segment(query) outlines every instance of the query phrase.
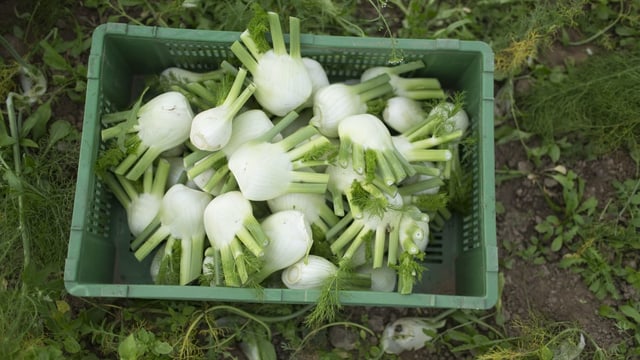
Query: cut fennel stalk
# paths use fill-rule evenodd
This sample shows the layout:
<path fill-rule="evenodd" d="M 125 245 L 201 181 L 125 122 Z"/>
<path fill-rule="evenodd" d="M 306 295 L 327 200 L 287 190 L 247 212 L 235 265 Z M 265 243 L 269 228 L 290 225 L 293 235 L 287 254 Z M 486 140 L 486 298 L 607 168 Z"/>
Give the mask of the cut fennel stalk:
<path fill-rule="evenodd" d="M 387 67 L 381 66 L 369 68 L 362 73 L 360 79 L 363 82 L 373 78 L 382 74 L 386 74 L 390 76 L 389 82 L 393 89 L 395 95 L 417 100 L 436 99 L 440 99 L 445 97 L 445 93 L 441 88 L 440 82 L 435 78 L 404 78 L 399 75 L 423 68 L 425 64 L 420 60 L 391 67 Z"/>
<path fill-rule="evenodd" d="M 389 264 L 395 264 L 401 250 L 413 255 L 418 253 L 425 248 L 428 235 L 428 215 L 420 212 L 417 208 L 410 206 L 403 206 L 401 197 L 398 193 L 395 197 L 387 197 L 387 204 L 381 213 L 373 213 L 365 211 L 361 218 L 355 218 L 349 213 L 327 232 L 327 237 L 331 242 L 331 251 L 336 255 L 341 254 L 341 258 L 350 260 L 362 244 L 372 240 L 374 244 L 373 253 L 373 268 L 380 268 L 386 249 Z"/>

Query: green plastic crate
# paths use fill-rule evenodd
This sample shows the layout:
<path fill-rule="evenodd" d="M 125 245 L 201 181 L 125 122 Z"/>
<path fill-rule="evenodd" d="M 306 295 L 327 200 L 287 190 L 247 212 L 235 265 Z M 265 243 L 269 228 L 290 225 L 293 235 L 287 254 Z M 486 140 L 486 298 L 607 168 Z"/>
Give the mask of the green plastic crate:
<path fill-rule="evenodd" d="M 88 66 L 88 79 L 80 159 L 70 240 L 64 278 L 67 291 L 74 296 L 281 303 L 314 303 L 319 293 L 315 290 L 266 289 L 260 294 L 253 289 L 191 286 L 163 286 L 152 284 L 148 270 L 151 256 L 140 264 L 128 250 L 130 239 L 125 212 L 93 172 L 100 145 L 100 118 L 103 113 L 126 109 L 140 92 L 144 75 L 158 73 L 168 66 L 177 66 L 197 71 L 215 69 L 222 60 L 234 57 L 228 47 L 240 37 L 238 32 L 206 31 L 137 26 L 122 24 L 103 24 L 95 30 Z M 487 309 L 496 304 L 498 293 L 498 264 L 495 223 L 493 121 L 493 53 L 485 43 L 467 41 L 398 39 L 396 45 L 407 61 L 422 59 L 427 68 L 419 75 L 437 77 L 445 89 L 466 91 L 466 109 L 470 118 L 471 135 L 477 139 L 472 155 L 473 199 L 470 215 L 463 217 L 456 214 L 428 246 L 425 264 L 429 269 L 411 295 L 365 291 L 342 291 L 340 301 L 345 305 Z M 386 65 L 390 54 L 390 39 L 302 35 L 301 42 L 302 53 L 321 62 L 332 79 L 356 78 L 366 67 Z"/>

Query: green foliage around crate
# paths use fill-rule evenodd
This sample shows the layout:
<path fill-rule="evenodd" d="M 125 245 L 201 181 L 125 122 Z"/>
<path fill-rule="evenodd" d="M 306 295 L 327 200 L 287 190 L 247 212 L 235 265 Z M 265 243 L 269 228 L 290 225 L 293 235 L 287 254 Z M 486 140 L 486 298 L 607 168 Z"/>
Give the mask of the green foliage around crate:
<path fill-rule="evenodd" d="M 603 154 L 619 149 L 636 146 L 640 139 L 640 120 L 637 115 L 640 111 L 640 57 L 633 54 L 610 53 L 601 55 L 595 55 L 583 64 L 567 67 L 567 76 L 558 83 L 543 81 L 535 82 L 531 93 L 518 100 L 519 107 L 524 115 L 521 120 L 522 127 L 547 139 L 571 134 L 576 139 L 571 141 L 576 145 L 581 145 L 594 154 Z"/>

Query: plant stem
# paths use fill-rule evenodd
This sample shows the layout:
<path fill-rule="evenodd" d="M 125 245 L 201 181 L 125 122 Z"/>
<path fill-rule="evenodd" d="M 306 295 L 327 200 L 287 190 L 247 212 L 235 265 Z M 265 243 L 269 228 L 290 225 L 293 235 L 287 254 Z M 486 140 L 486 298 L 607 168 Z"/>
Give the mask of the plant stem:
<path fill-rule="evenodd" d="M 236 41 L 231 45 L 230 49 L 242 64 L 254 75 L 258 67 L 258 63 L 245 48 L 240 42 Z"/>
<path fill-rule="evenodd" d="M 414 90 L 402 91 L 402 95 L 414 100 L 442 99 L 446 98 L 446 95 L 443 90 L 439 89 L 424 89 L 420 90 Z"/>
<path fill-rule="evenodd" d="M 272 38 L 273 50 L 276 55 L 283 55 L 287 54 L 282 30 L 279 17 L 277 13 L 273 12 L 268 12 L 268 19 Z"/>
<path fill-rule="evenodd" d="M 290 26 L 289 33 L 290 31 L 289 46 L 289 52 L 291 57 L 295 59 L 301 59 L 300 40 L 300 19 L 296 17 L 290 17 L 289 20 Z"/>
<path fill-rule="evenodd" d="M 246 47 L 254 58 L 259 60 L 262 55 L 258 47 L 248 30 L 245 30 L 242 34 L 241 32 L 240 38 L 242 42 Z"/>
<path fill-rule="evenodd" d="M 349 227 L 333 242 L 330 246 L 332 253 L 336 254 L 345 246 L 350 242 L 363 231 L 369 231 L 368 229 L 364 229 L 364 222 L 360 221 L 353 221 Z"/>
<path fill-rule="evenodd" d="M 19 95 L 12 92 L 7 95 L 6 103 L 11 137 L 13 137 L 15 141 L 13 145 L 14 170 L 15 175 L 22 185 L 22 167 L 21 158 L 22 158 L 20 146 L 19 125 L 16 118 L 13 100 L 13 98 Z M 24 199 L 24 195 L 21 188 L 18 194 L 18 231 L 22 240 L 24 262 L 23 265 L 25 270 L 31 262 L 31 241 L 26 230 L 25 222 Z"/>

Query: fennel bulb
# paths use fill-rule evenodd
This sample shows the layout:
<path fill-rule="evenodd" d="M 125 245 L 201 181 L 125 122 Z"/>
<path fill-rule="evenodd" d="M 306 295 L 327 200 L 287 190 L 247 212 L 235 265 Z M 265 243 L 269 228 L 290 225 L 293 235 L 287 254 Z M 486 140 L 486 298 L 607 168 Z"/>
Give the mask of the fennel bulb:
<path fill-rule="evenodd" d="M 160 159 L 154 173 L 153 166 L 148 167 L 141 182 L 134 182 L 121 175 L 112 175 L 109 171 L 100 175 L 102 180 L 106 183 L 116 198 L 125 209 L 127 217 L 127 223 L 131 234 L 135 237 L 139 236 L 155 219 L 159 214 L 163 197 L 167 186 L 170 168 L 169 162 L 164 159 Z M 141 191 L 136 190 L 138 185 L 142 187 Z"/>
<path fill-rule="evenodd" d="M 295 210 L 284 210 L 273 213 L 263 220 L 261 224 L 263 230 L 270 242 L 263 248 L 264 254 L 261 260 L 263 261 L 261 268 L 255 276 L 255 280 L 259 283 L 275 272 L 290 266 L 306 256 L 310 251 L 313 241 L 311 227 L 305 216 L 302 212 Z"/>
<path fill-rule="evenodd" d="M 319 132 L 325 136 L 334 138 L 338 136 L 338 127 L 341 121 L 345 118 L 352 115 L 363 114 L 367 113 L 367 101 L 383 96 L 392 91 L 392 89 L 388 82 L 390 77 L 384 73 L 382 75 L 354 85 L 348 85 L 341 83 L 334 83 L 321 88 L 314 94 L 313 101 L 313 111 L 314 115 L 310 122 L 310 124 L 318 128 Z"/>
<path fill-rule="evenodd" d="M 126 141 L 134 150 L 115 168 L 114 172 L 119 175 L 126 175 L 126 179 L 137 180 L 154 161 L 164 152 L 183 144 L 188 139 L 193 119 L 193 112 L 187 99 L 180 92 L 170 91 L 158 95 L 140 107 L 137 103 L 132 110 L 105 116 L 111 121 L 128 120 L 102 131 L 102 137 L 104 141 L 123 134 L 130 139 Z"/>
<path fill-rule="evenodd" d="M 444 326 L 446 322 L 445 320 L 437 321 L 414 317 L 401 318 L 386 326 L 381 337 L 381 345 L 384 352 L 391 354 L 399 354 L 405 351 L 412 351 L 424 347 L 426 342 L 432 339 L 432 335 L 438 329 Z"/>
<path fill-rule="evenodd" d="M 167 183 L 167 187 L 170 187 L 174 185 L 179 183 L 183 183 L 187 186 L 194 189 L 198 189 L 198 186 L 191 180 L 187 180 L 187 174 L 186 169 L 184 165 L 184 160 L 182 156 L 173 156 L 164 158 L 170 163 L 170 168 Z"/>
<path fill-rule="evenodd" d="M 389 131 L 382 121 L 374 115 L 368 114 L 360 114 L 346 117 L 339 123 L 338 132 L 340 140 L 340 147 L 338 155 L 338 163 L 345 168 L 349 163 L 349 157 L 355 171 L 360 174 L 366 173 L 368 177 L 375 177 L 376 169 L 387 185 L 392 185 L 398 183 L 408 176 L 415 174 L 416 172 L 400 152 L 396 149 Z"/>
<path fill-rule="evenodd" d="M 171 84 L 177 83 L 180 84 L 185 84 L 197 82 L 202 82 L 206 80 L 220 80 L 224 75 L 224 71 L 220 69 L 202 73 L 196 72 L 181 68 L 177 67 L 168 67 L 161 72 L 159 76 L 161 82 L 165 82 Z"/>
<path fill-rule="evenodd" d="M 396 286 L 397 280 L 397 275 L 396 271 L 388 266 L 386 261 L 383 261 L 383 266 L 375 269 L 372 266 L 372 264 L 368 263 L 364 265 L 357 268 L 356 271 L 363 274 L 370 274 L 371 280 L 371 290 L 375 291 L 386 292 L 393 292 Z"/>
<path fill-rule="evenodd" d="M 306 258 L 298 261 L 284 270 L 281 275 L 282 281 L 287 288 L 292 289 L 319 289 L 324 286 L 326 281 L 338 272 L 338 267 L 330 261 L 322 257 L 314 255 L 310 255 Z"/>
<path fill-rule="evenodd" d="M 235 78 L 231 88 L 224 101 L 221 105 L 212 108 L 198 113 L 193 119 L 193 123 L 190 130 L 189 138 L 192 144 L 197 148 L 201 150 L 214 151 L 218 150 L 227 144 L 231 136 L 232 130 L 232 121 L 256 89 L 254 85 L 250 84 L 241 92 L 246 76 L 246 70 L 240 68 Z"/>
<path fill-rule="evenodd" d="M 262 110 L 252 109 L 237 115 L 232 124 L 232 131 L 228 142 L 218 151 L 196 151 L 187 156 L 184 161 L 189 167 L 187 173 L 188 178 L 193 180 L 202 190 L 217 196 L 222 193 L 237 188 L 235 180 L 229 171 L 227 163 L 229 157 L 243 144 L 248 141 L 260 138 L 281 139 L 278 131 L 289 124 L 292 120 L 286 117 L 280 120 L 276 127 Z"/>
<path fill-rule="evenodd" d="M 398 132 L 401 133 L 408 130 L 413 126 L 421 122 L 425 118 L 425 114 L 420 103 L 412 99 L 400 96 L 396 96 L 387 100 L 382 114 L 382 118 L 386 125 Z"/>
<path fill-rule="evenodd" d="M 469 121 L 468 116 L 465 110 L 460 107 L 460 106 L 450 102 L 444 102 L 435 106 L 430 112 L 428 116 L 441 116 L 446 118 L 445 123 L 445 127 L 444 131 L 448 133 L 456 131 L 461 131 L 463 134 L 469 126 Z"/>
<path fill-rule="evenodd" d="M 293 193 L 288 193 L 267 201 L 268 206 L 273 213 L 288 210 L 296 210 L 302 212 L 313 230 L 314 239 L 319 240 L 324 238 L 328 229 L 336 224 L 339 220 L 332 210 L 327 204 L 323 194 Z"/>
<path fill-rule="evenodd" d="M 300 54 L 300 19 L 293 17 L 289 17 L 290 27 L 290 44 L 289 53 L 287 53 L 278 13 L 269 12 L 268 17 L 273 45 L 273 49 L 264 52 L 260 51 L 247 30 L 243 32 L 240 37 L 243 44 L 247 47 L 249 51 L 237 41 L 232 44 L 231 50 L 247 69 L 251 73 L 256 89 L 254 96 L 262 108 L 275 115 L 283 116 L 304 104 L 310 96 L 312 91 L 312 83 L 307 69 Z"/>
<path fill-rule="evenodd" d="M 303 108 L 313 107 L 313 99 L 318 90 L 326 86 L 330 85 L 330 82 L 325 71 L 320 62 L 308 57 L 304 57 L 302 60 L 308 72 L 311 81 L 312 89 L 311 93 L 309 97 L 305 103 L 300 106 Z"/>
<path fill-rule="evenodd" d="M 328 139 L 322 136 L 311 137 L 318 133 L 311 125 L 299 130 L 280 141 L 273 143 L 266 142 L 262 140 L 251 141 L 244 144 L 233 153 L 228 162 L 229 168 L 235 177 L 240 190 L 247 199 L 254 201 L 262 201 L 272 199 L 287 193 L 325 193 L 329 175 L 311 172 L 305 169 L 314 164 L 316 160 L 332 149 L 332 145 Z"/>
<path fill-rule="evenodd" d="M 177 184 L 169 188 L 162 199 L 158 223 L 153 223 L 141 234 L 135 239 L 131 246 L 135 251 L 134 255 L 140 262 L 166 238 L 179 240 L 181 249 L 180 262 L 180 284 L 184 285 L 194 280 L 199 276 L 204 250 L 205 232 L 203 220 L 203 214 L 206 206 L 211 199 L 210 195 L 201 191 L 192 189 L 182 184 Z"/>
<path fill-rule="evenodd" d="M 251 203 L 238 191 L 230 191 L 217 196 L 207 205 L 203 215 L 205 230 L 212 248 L 220 253 L 221 264 L 226 286 L 240 286 L 246 283 L 252 270 L 252 260 L 263 256 L 265 247 L 269 241 L 260 224 L 253 214 Z M 250 254 L 245 253 L 245 249 L 249 250 Z"/>

